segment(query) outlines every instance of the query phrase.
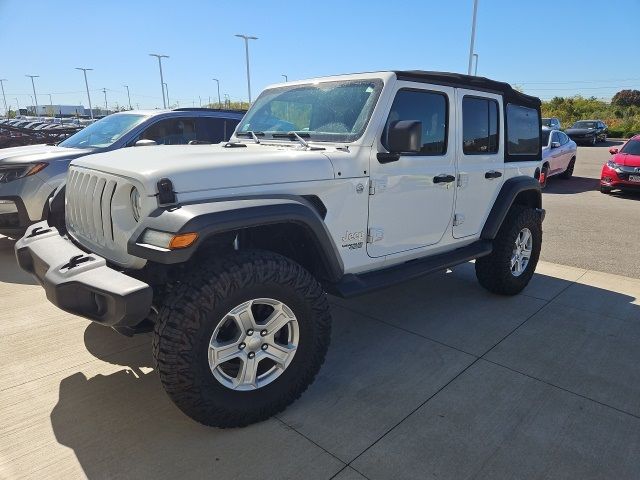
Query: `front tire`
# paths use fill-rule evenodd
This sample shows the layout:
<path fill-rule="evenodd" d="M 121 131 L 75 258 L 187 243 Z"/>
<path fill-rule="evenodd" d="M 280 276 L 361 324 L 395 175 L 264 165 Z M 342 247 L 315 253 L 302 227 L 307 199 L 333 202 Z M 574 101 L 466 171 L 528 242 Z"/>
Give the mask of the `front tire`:
<path fill-rule="evenodd" d="M 532 277 L 539 259 L 542 239 L 542 232 L 540 215 L 532 208 L 514 204 L 511 209 L 493 242 L 493 250 L 490 255 L 477 259 L 475 263 L 476 276 L 483 287 L 494 293 L 504 295 L 515 295 L 522 291 L 527 285 Z"/>
<path fill-rule="evenodd" d="M 601 186 L 600 188 L 600 192 L 604 194 L 610 194 L 612 190 L 610 187 Z"/>
<path fill-rule="evenodd" d="M 598 136 L 594 135 L 591 140 L 590 144 L 591 146 L 595 146 L 597 142 L 597 137 Z"/>
<path fill-rule="evenodd" d="M 540 178 L 540 187 L 541 189 L 545 189 L 547 185 L 548 180 L 549 172 L 550 169 L 548 164 L 544 164 L 541 171 Z"/>
<path fill-rule="evenodd" d="M 303 267 L 283 256 L 269 252 L 247 251 L 232 254 L 191 269 L 161 306 L 154 332 L 153 354 L 163 387 L 174 403 L 186 414 L 199 423 L 219 427 L 239 427 L 264 420 L 283 410 L 303 393 L 312 382 L 324 361 L 330 340 L 331 318 L 327 298 L 321 286 Z"/>

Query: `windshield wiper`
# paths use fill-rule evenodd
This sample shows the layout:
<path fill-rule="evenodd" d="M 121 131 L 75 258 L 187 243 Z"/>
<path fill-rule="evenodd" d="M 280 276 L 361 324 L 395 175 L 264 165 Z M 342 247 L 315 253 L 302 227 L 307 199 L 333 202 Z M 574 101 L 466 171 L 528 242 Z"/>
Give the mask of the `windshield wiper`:
<path fill-rule="evenodd" d="M 261 136 L 265 136 L 264 132 L 258 131 L 243 131 L 245 132 L 240 132 L 236 133 L 236 136 L 244 136 L 251 137 L 257 145 L 261 141 L 256 137 Z"/>
<path fill-rule="evenodd" d="M 309 138 L 310 134 L 306 132 L 299 132 L 291 131 L 286 133 L 273 133 L 271 138 L 288 138 L 292 140 L 297 140 L 305 149 L 312 150 L 325 150 L 325 147 L 314 147 L 310 146 L 308 142 L 303 139 L 303 137 Z"/>

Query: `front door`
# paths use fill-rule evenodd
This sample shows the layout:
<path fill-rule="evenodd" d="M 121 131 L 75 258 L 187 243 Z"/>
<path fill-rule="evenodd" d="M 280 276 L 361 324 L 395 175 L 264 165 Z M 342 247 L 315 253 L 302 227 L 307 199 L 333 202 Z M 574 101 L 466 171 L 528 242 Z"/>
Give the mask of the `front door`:
<path fill-rule="evenodd" d="M 503 122 L 501 118 L 502 106 L 502 96 L 487 93 L 460 89 L 456 91 L 458 111 L 462 112 L 457 124 L 458 158 L 458 177 L 453 234 L 454 238 L 462 238 L 479 234 L 502 185 L 504 172 L 504 155 L 502 138 L 504 134 Z"/>
<path fill-rule="evenodd" d="M 415 83 L 398 82 L 394 98 L 382 133 L 378 140 L 378 152 L 386 152 L 386 133 L 389 126 L 400 120 L 418 120 L 422 122 L 422 148 L 418 153 L 401 154 L 396 161 L 381 163 L 374 154 L 371 160 L 371 184 L 369 202 L 369 225 L 367 251 L 370 256 L 379 257 L 439 243 L 448 230 L 452 215 L 455 191 L 455 145 L 452 139 L 452 127 L 455 123 L 454 88 L 428 85 L 417 89 Z"/>

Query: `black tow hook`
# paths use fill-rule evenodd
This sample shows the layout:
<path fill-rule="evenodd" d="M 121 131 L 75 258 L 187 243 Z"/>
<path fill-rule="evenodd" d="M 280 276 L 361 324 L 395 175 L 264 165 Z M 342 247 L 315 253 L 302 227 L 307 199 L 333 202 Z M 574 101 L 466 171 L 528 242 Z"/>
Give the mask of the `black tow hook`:
<path fill-rule="evenodd" d="M 32 238 L 49 232 L 52 230 L 49 228 L 39 227 L 35 227 L 31 232 L 26 238 Z"/>
<path fill-rule="evenodd" d="M 82 254 L 81 255 L 77 255 L 70 258 L 69 262 L 61 267 L 61 269 L 65 269 L 70 270 L 76 267 L 81 264 L 94 260 L 94 258 L 90 256 L 86 256 Z"/>

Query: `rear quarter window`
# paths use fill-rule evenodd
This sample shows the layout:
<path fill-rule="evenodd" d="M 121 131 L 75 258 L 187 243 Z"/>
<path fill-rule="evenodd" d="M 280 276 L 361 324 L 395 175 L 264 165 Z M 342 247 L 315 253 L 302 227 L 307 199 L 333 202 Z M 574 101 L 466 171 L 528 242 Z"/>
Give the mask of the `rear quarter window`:
<path fill-rule="evenodd" d="M 540 121 L 537 110 L 513 104 L 508 104 L 506 111 L 507 141 L 507 153 L 511 156 L 527 156 L 539 154 L 540 149 Z"/>

